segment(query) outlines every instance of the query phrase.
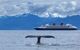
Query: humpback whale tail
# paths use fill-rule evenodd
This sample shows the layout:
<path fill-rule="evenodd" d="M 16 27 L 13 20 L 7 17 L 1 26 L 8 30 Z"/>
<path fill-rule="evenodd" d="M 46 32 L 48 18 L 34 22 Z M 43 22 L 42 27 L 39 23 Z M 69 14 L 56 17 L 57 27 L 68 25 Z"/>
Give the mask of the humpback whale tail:
<path fill-rule="evenodd" d="M 41 42 L 41 38 L 56 38 L 54 36 L 46 35 L 42 36 L 44 35 L 41 36 L 35 35 L 29 35 L 24 38 L 37 38 L 37 44 L 41 44 L 40 40 Z"/>

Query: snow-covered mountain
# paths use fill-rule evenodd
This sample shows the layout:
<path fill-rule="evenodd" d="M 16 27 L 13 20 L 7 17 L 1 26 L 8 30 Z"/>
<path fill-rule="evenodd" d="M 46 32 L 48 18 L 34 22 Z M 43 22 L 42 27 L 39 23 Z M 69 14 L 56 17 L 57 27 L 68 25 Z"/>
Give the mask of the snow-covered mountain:
<path fill-rule="evenodd" d="M 35 15 L 29 14 L 24 14 L 20 15 L 14 16 L 9 16 L 5 17 L 5 16 L 0 18 L 0 29 L 1 29 L 5 30 L 3 29 L 10 30 L 8 29 L 12 30 L 11 29 L 18 30 L 22 29 L 20 30 L 27 29 L 34 29 L 32 28 L 37 27 L 41 25 L 49 23 L 50 24 L 54 23 L 59 24 L 62 22 L 66 24 L 67 23 L 73 24 L 74 25 L 80 28 L 80 16 L 77 15 L 72 17 L 62 18 L 56 18 L 50 17 L 46 18 L 42 18 Z"/>

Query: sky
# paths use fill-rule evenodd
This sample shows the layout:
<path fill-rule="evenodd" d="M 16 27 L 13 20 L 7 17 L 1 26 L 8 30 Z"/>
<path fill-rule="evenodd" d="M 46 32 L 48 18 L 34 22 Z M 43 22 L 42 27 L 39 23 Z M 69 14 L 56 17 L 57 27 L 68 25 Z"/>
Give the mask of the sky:
<path fill-rule="evenodd" d="M 57 17 L 64 18 L 68 16 L 80 15 L 80 4 L 79 0 L 0 0 L 0 16 L 13 16 L 20 15 L 26 13 L 27 14 L 28 13 L 39 16 L 40 17 L 46 17 L 44 18 L 51 17 L 56 18 Z"/>

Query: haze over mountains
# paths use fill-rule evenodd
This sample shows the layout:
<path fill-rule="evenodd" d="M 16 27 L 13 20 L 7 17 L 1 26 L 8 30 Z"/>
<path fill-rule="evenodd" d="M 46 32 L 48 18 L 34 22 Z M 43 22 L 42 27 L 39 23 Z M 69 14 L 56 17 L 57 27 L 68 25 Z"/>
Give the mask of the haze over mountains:
<path fill-rule="evenodd" d="M 37 26 L 43 25 L 49 23 L 50 24 L 54 23 L 59 24 L 62 22 L 66 24 L 67 23 L 69 23 L 78 27 L 79 29 L 80 27 L 80 16 L 78 15 L 72 16 L 74 17 L 61 18 L 56 18 L 50 17 L 46 18 L 42 18 L 35 15 L 29 14 L 21 14 L 23 15 L 12 16 L 8 16 L 4 17 L 6 16 L 0 18 L 0 29 L 5 30 L 20 30 L 29 29 L 33 29 L 35 27 L 39 27 Z"/>

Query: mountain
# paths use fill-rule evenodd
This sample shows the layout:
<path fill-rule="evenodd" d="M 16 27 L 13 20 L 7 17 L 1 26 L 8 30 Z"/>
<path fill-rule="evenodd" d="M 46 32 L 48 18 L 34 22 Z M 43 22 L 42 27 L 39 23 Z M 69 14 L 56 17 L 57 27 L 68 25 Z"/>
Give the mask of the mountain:
<path fill-rule="evenodd" d="M 39 27 L 37 26 L 43 25 L 49 23 L 50 24 L 55 23 L 60 24 L 61 22 L 65 23 L 69 23 L 78 27 L 79 29 L 80 27 L 80 21 L 79 23 L 80 19 L 80 16 L 77 15 L 75 16 L 64 18 L 51 18 L 53 17 L 45 18 L 41 18 L 35 15 L 29 14 L 21 14 L 23 15 L 12 16 L 8 16 L 0 18 L 0 29 L 3 30 L 20 30 L 29 29 L 33 29 L 35 27 Z"/>

